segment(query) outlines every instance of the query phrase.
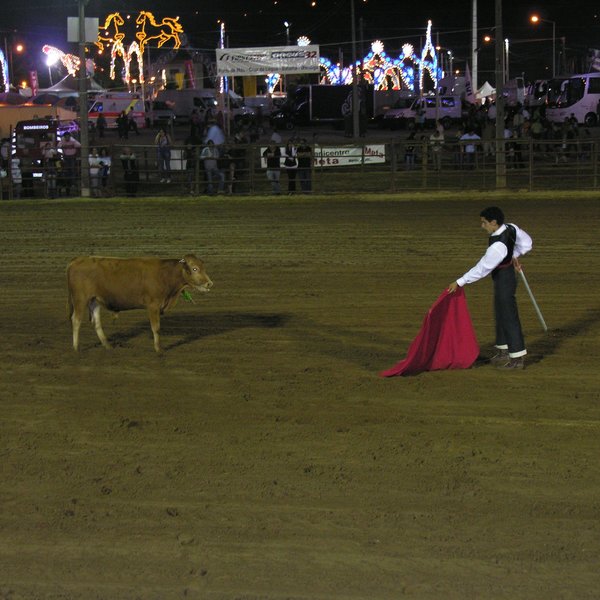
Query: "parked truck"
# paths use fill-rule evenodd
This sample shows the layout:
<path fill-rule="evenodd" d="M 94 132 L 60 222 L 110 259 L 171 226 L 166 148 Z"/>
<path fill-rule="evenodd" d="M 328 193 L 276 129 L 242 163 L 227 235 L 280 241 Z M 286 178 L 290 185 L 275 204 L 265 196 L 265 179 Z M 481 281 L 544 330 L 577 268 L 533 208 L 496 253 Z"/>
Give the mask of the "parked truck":
<path fill-rule="evenodd" d="M 352 115 L 353 86 L 349 85 L 301 85 L 288 92 L 288 99 L 281 109 L 272 114 L 271 121 L 273 127 L 280 129 L 291 129 L 297 125 L 304 125 L 320 123 L 340 123 Z M 362 116 L 371 119 L 374 115 L 374 95 L 372 86 L 358 86 L 358 92 Z"/>
<path fill-rule="evenodd" d="M 203 118 L 209 110 L 215 115 L 220 109 L 226 114 L 230 109 L 232 120 L 239 120 L 253 115 L 253 110 L 245 105 L 242 98 L 231 91 L 223 101 L 222 110 L 219 104 L 217 90 L 210 88 L 203 88 L 199 89 L 171 89 L 161 90 L 157 93 L 156 100 L 164 103 L 173 110 L 177 123 L 184 123 L 189 122 L 192 111 L 196 110 Z"/>

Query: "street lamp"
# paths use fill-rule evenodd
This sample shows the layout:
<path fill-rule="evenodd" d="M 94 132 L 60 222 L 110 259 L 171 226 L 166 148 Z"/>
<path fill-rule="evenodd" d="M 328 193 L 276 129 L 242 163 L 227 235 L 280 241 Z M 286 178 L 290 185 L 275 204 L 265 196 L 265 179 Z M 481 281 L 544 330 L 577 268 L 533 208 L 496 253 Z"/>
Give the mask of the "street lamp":
<path fill-rule="evenodd" d="M 556 22 L 551 20 L 544 19 L 540 17 L 536 13 L 530 17 L 530 21 L 534 24 L 536 24 L 540 22 L 544 22 L 552 24 L 552 75 L 554 79 L 556 76 L 556 64 L 555 60 L 556 54 Z"/>
<path fill-rule="evenodd" d="M 286 29 L 286 45 L 290 46 L 290 29 L 291 23 L 287 22 L 289 21 L 284 21 L 284 23 L 283 23 Z"/>

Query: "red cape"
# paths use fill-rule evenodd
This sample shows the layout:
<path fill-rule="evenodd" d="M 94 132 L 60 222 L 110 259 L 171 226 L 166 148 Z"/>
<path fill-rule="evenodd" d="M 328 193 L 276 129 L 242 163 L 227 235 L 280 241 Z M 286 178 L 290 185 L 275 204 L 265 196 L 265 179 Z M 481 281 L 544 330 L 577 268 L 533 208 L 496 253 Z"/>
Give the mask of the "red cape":
<path fill-rule="evenodd" d="M 467 369 L 475 362 L 479 354 L 479 348 L 467 305 L 464 289 L 459 287 L 453 294 L 445 290 L 429 310 L 423 322 L 420 332 L 410 345 L 407 357 L 393 367 L 379 374 L 383 377 L 414 374 L 425 371 L 448 369 Z"/>

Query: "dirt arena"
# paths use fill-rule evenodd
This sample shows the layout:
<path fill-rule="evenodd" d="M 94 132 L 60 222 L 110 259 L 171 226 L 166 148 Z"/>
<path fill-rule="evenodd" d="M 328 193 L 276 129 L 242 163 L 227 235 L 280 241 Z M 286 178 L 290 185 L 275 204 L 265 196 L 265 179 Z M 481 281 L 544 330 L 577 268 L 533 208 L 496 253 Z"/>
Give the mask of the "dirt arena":
<path fill-rule="evenodd" d="M 495 196 L 435 198 L 123 199 L 2 202 L 0 247 L 1 487 L 0 599 L 158 600 L 186 598 L 216 600 L 591 599 L 600 595 L 600 285 L 599 202 L 597 196 Z M 523 288 L 518 289 L 521 314 L 530 353 L 525 371 L 505 374 L 486 364 L 493 332 L 491 280 L 467 287 L 468 302 L 482 353 L 473 369 L 382 379 L 377 373 L 402 359 L 426 312 L 444 288 L 476 262 L 488 242 L 479 225 L 479 209 L 496 203 L 534 238 L 534 252 L 522 262 L 550 329 L 544 334 Z M 82 325 L 80 355 L 73 353 L 66 311 L 65 266 L 76 255 L 181 257 L 190 251 L 202 256 L 215 287 L 193 304 L 182 302 L 162 319 L 163 355 L 156 356 L 145 312 L 123 312 L 115 322 L 104 312 L 105 330 L 115 349 L 103 350 L 90 324 Z"/>

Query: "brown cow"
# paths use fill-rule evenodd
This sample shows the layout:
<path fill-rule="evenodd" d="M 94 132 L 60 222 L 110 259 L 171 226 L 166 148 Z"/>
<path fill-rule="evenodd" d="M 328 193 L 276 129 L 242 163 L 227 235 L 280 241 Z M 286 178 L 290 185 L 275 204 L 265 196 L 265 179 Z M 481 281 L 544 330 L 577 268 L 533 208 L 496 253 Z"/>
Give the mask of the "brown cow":
<path fill-rule="evenodd" d="M 182 291 L 190 288 L 207 293 L 213 284 L 206 273 L 203 262 L 191 253 L 180 259 L 162 259 L 150 257 L 130 258 L 120 258 L 89 256 L 75 258 L 67 267 L 68 299 L 68 315 L 72 321 L 74 350 L 78 352 L 80 326 L 86 312 L 93 323 L 98 337 L 105 348 L 111 348 L 102 328 L 100 314 L 100 306 L 114 312 L 143 308 L 147 309 L 153 333 L 155 351 L 160 352 L 159 334 L 161 314 L 175 305 Z"/>

